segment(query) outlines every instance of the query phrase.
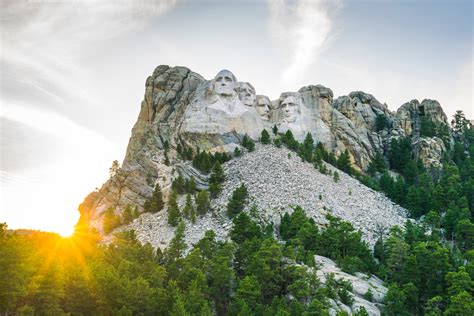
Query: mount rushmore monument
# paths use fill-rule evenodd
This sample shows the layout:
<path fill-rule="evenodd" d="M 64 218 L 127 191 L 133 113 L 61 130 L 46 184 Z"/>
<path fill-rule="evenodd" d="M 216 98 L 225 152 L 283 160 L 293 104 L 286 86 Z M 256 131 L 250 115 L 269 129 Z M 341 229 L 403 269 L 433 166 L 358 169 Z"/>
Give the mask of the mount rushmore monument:
<path fill-rule="evenodd" d="M 172 181 L 179 175 L 200 177 L 189 162 L 183 162 L 179 157 L 178 148 L 190 148 L 194 151 L 225 152 L 232 153 L 236 147 L 240 147 L 244 135 L 258 141 L 263 128 L 270 132 L 275 125 L 280 134 L 290 130 L 296 139 L 302 141 L 309 132 L 316 142 L 321 142 L 328 151 L 338 155 L 347 150 L 354 168 L 363 172 L 378 152 L 386 156 L 391 139 L 409 136 L 413 143 L 413 155 L 419 157 L 425 165 L 438 165 L 445 150 L 444 141 L 436 137 L 420 137 L 420 121 L 427 116 L 438 124 L 447 124 L 447 118 L 438 102 L 433 100 L 413 100 L 404 104 L 395 112 L 390 111 L 386 104 L 382 104 L 372 95 L 359 91 L 335 98 L 331 89 L 320 85 L 304 86 L 297 91 L 281 93 L 278 99 L 272 100 L 267 96 L 258 94 L 258 89 L 248 82 L 238 80 L 236 75 L 228 70 L 219 71 L 213 79 L 209 80 L 185 67 L 172 67 L 161 64 L 146 81 L 144 97 L 137 121 L 133 127 L 126 154 L 119 172 L 108 180 L 100 189 L 89 194 L 79 208 L 82 220 L 100 229 L 100 218 L 105 210 L 112 208 L 119 213 L 129 205 L 136 205 L 140 211 L 144 203 L 151 195 L 156 184 L 160 184 L 166 194 L 170 189 Z M 381 129 L 377 124 L 378 116 L 383 116 L 385 124 Z"/>

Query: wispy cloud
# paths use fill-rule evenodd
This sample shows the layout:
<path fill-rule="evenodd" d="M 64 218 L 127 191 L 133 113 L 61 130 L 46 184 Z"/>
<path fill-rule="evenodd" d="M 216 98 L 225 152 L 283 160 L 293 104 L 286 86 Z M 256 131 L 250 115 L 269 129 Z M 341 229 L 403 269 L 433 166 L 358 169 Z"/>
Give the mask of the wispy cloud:
<path fill-rule="evenodd" d="M 289 62 L 282 73 L 281 78 L 284 83 L 289 83 L 302 73 L 312 64 L 316 61 L 325 47 L 330 37 L 333 26 L 331 15 L 340 5 L 341 1 L 337 0 L 332 1 L 324 0 L 299 0 L 295 1 L 281 0 L 269 0 L 268 3 L 270 10 L 270 26 L 273 36 L 279 46 L 287 56 Z"/>
<path fill-rule="evenodd" d="M 0 13 L 0 22 L 2 49 L 0 60 L 2 68 L 1 83 L 2 101 L 6 103 L 10 102 L 32 104 L 31 99 L 39 96 L 45 99 L 43 106 L 51 108 L 66 115 L 75 116 L 80 108 L 96 106 L 89 84 L 90 69 L 87 62 L 93 51 L 100 51 L 106 41 L 140 29 L 173 7 L 178 0 L 136 1 L 27 1 L 4 1 Z"/>
<path fill-rule="evenodd" d="M 73 225 L 77 213 L 75 208 L 85 195 L 104 180 L 109 163 L 114 159 L 120 159 L 122 154 L 104 131 L 110 131 L 116 123 L 113 118 L 105 119 L 117 106 L 112 97 L 100 97 L 104 88 L 117 87 L 119 78 L 105 84 L 106 75 L 97 80 L 99 74 L 93 67 L 109 56 L 113 41 L 129 36 L 151 25 L 155 19 L 174 7 L 177 0 L 111 1 L 44 1 L 4 0 L 0 12 L 0 121 L 9 124 L 4 124 L 0 141 L 0 201 L 0 221 L 7 221 L 15 227 L 24 226 L 57 230 L 46 218 L 63 218 L 62 224 Z M 123 67 L 123 72 L 129 74 L 134 65 L 132 61 L 128 66 L 117 64 L 117 68 Z M 117 88 L 120 99 L 127 95 L 126 89 Z M 32 210 L 42 209 L 41 216 L 31 216 Z M 29 192 L 29 199 L 21 198 L 22 193 Z"/>

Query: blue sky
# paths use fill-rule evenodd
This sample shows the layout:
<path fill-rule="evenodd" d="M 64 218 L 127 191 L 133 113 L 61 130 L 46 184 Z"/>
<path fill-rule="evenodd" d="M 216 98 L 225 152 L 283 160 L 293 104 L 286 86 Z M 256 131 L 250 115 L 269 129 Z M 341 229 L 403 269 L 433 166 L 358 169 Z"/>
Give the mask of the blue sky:
<path fill-rule="evenodd" d="M 240 81 L 249 81 L 255 86 L 258 94 L 265 94 L 275 100 L 283 91 L 294 91 L 305 85 L 322 84 L 332 88 L 336 97 L 358 90 L 370 93 L 394 110 L 408 100 L 429 98 L 439 100 L 449 117 L 458 109 L 463 109 L 469 118 L 474 118 L 473 92 L 473 1 L 319 1 L 315 0 L 269 1 L 89 1 L 82 3 L 75 1 L 8 1 L 1 2 L 0 15 L 1 40 L 0 69 L 1 132 L 0 137 L 1 162 L 0 221 L 6 221 L 12 227 L 32 227 L 58 231 L 72 226 L 77 218 L 77 206 L 86 194 L 105 182 L 111 161 L 123 158 L 132 126 L 136 119 L 144 92 L 144 81 L 156 66 L 162 64 L 186 66 L 210 79 L 222 68 L 231 69 Z"/>

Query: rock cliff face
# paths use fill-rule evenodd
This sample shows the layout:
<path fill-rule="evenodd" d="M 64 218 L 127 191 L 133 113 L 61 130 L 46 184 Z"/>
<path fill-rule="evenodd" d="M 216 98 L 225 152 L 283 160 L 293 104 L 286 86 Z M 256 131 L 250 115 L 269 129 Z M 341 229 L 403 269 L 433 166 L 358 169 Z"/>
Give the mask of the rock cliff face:
<path fill-rule="evenodd" d="M 235 75 L 226 69 L 220 72 L 210 81 L 184 67 L 171 67 L 161 64 L 146 81 L 145 93 L 138 119 L 134 126 L 122 167 L 97 191 L 90 194 L 80 206 L 81 220 L 102 232 L 101 219 L 103 212 L 111 208 L 118 214 L 128 205 L 136 205 L 140 211 L 145 200 L 151 196 L 155 184 L 159 183 L 166 195 L 174 178 L 181 174 L 195 177 L 199 188 L 206 186 L 206 179 L 178 158 L 177 147 L 214 152 L 233 152 L 246 134 L 257 140 L 263 128 L 269 131 L 276 124 L 280 133 L 290 129 L 296 138 L 302 141 L 307 133 L 337 155 L 348 149 L 354 168 L 364 171 L 377 152 L 386 153 L 391 139 L 408 136 L 412 137 L 414 148 L 413 154 L 419 156 L 426 165 L 438 165 L 445 149 L 443 141 L 435 137 L 419 137 L 423 118 L 428 116 L 438 125 L 448 122 L 438 102 L 430 100 L 419 102 L 415 100 L 405 104 L 394 114 L 371 95 L 363 92 L 353 92 L 335 99 L 332 90 L 318 84 L 302 87 L 299 91 L 282 93 L 278 99 L 272 101 L 266 96 L 258 95 L 256 90 L 250 83 L 238 81 Z M 383 117 L 385 123 L 381 128 L 377 122 L 379 116 Z"/>

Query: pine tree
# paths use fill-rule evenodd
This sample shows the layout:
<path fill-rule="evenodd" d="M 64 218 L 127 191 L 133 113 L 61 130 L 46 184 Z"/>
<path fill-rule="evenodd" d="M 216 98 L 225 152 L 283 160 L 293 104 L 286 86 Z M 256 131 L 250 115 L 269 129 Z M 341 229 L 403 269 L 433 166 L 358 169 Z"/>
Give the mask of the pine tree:
<path fill-rule="evenodd" d="M 255 144 L 251 138 L 246 134 L 247 135 L 244 135 L 242 142 L 242 146 L 245 148 L 250 152 L 254 151 L 255 147 Z"/>
<path fill-rule="evenodd" d="M 163 195 L 159 183 L 157 183 L 154 190 L 153 194 L 151 198 L 145 202 L 144 206 L 144 211 L 147 212 L 156 213 L 162 210 L 164 206 Z"/>
<path fill-rule="evenodd" d="M 276 135 L 277 135 L 278 131 L 278 127 L 275 125 L 273 125 L 272 130 L 273 134 Z"/>
<path fill-rule="evenodd" d="M 389 126 L 387 118 L 384 114 L 378 114 L 376 118 L 376 130 L 377 132 L 382 130 Z"/>
<path fill-rule="evenodd" d="M 186 203 L 184 208 L 183 209 L 183 214 L 186 219 L 191 219 L 194 211 L 192 199 L 190 194 L 188 193 L 186 196 Z"/>
<path fill-rule="evenodd" d="M 207 191 L 203 190 L 198 193 L 196 199 L 196 210 L 198 214 L 202 216 L 206 214 L 208 211 L 210 207 L 210 203 L 209 194 Z"/>
<path fill-rule="evenodd" d="M 169 224 L 174 227 L 178 225 L 181 216 L 179 208 L 177 202 L 177 192 L 173 189 L 168 199 L 168 224 Z"/>
<path fill-rule="evenodd" d="M 335 171 L 333 177 L 335 183 L 336 181 L 336 184 L 339 180 L 340 179 L 339 174 L 337 171 Z"/>
<path fill-rule="evenodd" d="M 305 161 L 312 162 L 313 160 L 313 155 L 314 141 L 311 134 L 309 133 L 308 132 L 301 147 L 301 156 Z"/>
<path fill-rule="evenodd" d="M 270 144 L 271 141 L 270 136 L 266 129 L 263 129 L 261 133 L 260 143 L 261 142 L 263 144 Z"/>
<path fill-rule="evenodd" d="M 348 150 L 346 149 L 339 157 L 336 164 L 338 168 L 339 169 L 349 174 L 351 174 L 352 170 L 351 164 L 350 157 Z"/>
<path fill-rule="evenodd" d="M 241 184 L 241 186 L 235 189 L 233 193 L 231 198 L 229 199 L 227 207 L 227 211 L 228 215 L 232 218 L 233 217 L 239 213 L 244 209 L 248 193 L 247 189 L 244 184 Z"/>
<path fill-rule="evenodd" d="M 209 190 L 211 197 L 212 198 L 216 198 L 220 192 L 221 192 L 222 188 L 221 184 L 225 181 L 225 175 L 223 170 L 219 161 L 218 160 L 215 164 L 210 177 L 209 180 Z"/>

